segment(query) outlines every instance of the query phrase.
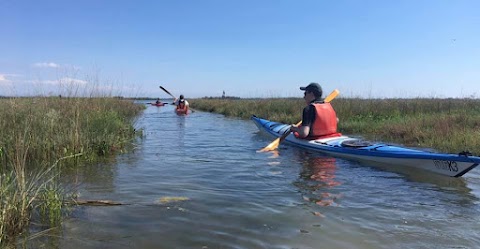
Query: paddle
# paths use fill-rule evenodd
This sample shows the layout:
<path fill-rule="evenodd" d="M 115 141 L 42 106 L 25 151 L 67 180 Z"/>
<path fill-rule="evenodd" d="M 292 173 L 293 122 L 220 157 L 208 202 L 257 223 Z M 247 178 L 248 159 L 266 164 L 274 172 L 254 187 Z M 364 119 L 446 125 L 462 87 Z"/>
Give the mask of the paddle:
<path fill-rule="evenodd" d="M 262 149 L 257 152 L 264 152 L 271 151 L 277 149 L 281 141 L 282 141 L 290 134 L 291 130 L 289 128 L 289 130 L 285 132 L 282 136 L 276 139 L 268 145 Z M 333 91 L 324 99 L 324 102 L 329 102 L 335 98 L 339 93 L 339 90 L 336 89 Z M 297 123 L 296 126 L 300 125 L 303 122 L 301 121 Z"/>
<path fill-rule="evenodd" d="M 174 98 L 174 102 L 169 104 L 174 105 L 175 105 L 175 100 L 178 99 L 167 90 L 163 87 L 161 86 L 159 86 L 159 87 L 173 98 Z"/>
<path fill-rule="evenodd" d="M 175 99 L 177 98 L 173 95 L 167 90 L 163 87 L 162 86 L 158 86 L 169 95 Z"/>

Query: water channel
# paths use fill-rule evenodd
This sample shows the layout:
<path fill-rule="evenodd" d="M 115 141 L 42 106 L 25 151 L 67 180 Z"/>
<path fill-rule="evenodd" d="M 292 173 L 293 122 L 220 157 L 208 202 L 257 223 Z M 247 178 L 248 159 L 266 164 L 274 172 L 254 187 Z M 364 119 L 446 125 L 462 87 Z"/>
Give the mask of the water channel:
<path fill-rule="evenodd" d="M 114 162 L 87 167 L 78 172 L 80 199 L 115 200 L 125 205 L 116 206 L 80 206 L 72 210 L 70 217 L 63 222 L 61 237 L 49 246 L 60 248 L 331 248 L 480 248 L 480 171 L 475 169 L 461 178 L 451 178 L 420 172 L 406 174 L 332 157 L 282 144 L 276 153 L 259 153 L 255 151 L 271 142 L 272 138 L 260 132 L 251 121 L 228 118 L 221 115 L 197 111 L 187 116 L 176 116 L 172 106 L 157 107 L 149 105 L 135 125 L 144 129 L 143 136 L 135 141 L 135 149 L 130 153 L 119 155 Z"/>

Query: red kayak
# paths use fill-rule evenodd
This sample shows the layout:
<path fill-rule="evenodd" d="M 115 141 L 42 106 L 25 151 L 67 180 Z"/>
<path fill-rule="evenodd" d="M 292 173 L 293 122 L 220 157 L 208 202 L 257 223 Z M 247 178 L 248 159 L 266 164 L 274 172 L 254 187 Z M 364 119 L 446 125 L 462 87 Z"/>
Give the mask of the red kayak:
<path fill-rule="evenodd" d="M 189 109 L 175 109 L 176 114 L 179 115 L 187 115 L 189 113 L 188 110 Z"/>
<path fill-rule="evenodd" d="M 166 104 L 164 103 L 160 103 L 162 102 L 158 103 L 150 103 L 151 105 L 156 106 L 163 106 Z"/>

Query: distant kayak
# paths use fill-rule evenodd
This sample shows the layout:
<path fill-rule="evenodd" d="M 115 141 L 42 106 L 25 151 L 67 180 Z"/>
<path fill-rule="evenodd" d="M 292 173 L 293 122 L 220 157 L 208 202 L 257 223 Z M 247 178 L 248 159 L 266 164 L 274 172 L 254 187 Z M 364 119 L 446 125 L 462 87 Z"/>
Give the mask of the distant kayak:
<path fill-rule="evenodd" d="M 151 105 L 156 106 L 163 106 L 166 104 L 164 103 L 150 103 Z"/>
<path fill-rule="evenodd" d="M 298 139 L 291 133 L 285 138 L 285 142 L 289 143 L 298 147 L 322 152 L 329 155 L 352 159 L 357 161 L 372 162 L 379 163 L 385 166 L 397 166 L 414 168 L 452 177 L 460 177 L 480 164 L 480 157 L 470 155 L 469 153 L 447 154 L 431 152 L 380 143 L 374 143 L 346 136 L 333 137 L 314 140 Z M 252 119 L 259 129 L 266 132 L 275 137 L 279 137 L 289 131 L 290 125 L 274 122 L 254 116 L 250 119 Z"/>

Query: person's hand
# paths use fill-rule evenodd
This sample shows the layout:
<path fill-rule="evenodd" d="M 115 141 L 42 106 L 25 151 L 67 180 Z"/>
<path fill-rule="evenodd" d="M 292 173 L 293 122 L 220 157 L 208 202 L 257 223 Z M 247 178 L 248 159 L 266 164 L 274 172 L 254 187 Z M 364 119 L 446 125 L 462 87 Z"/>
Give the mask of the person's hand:
<path fill-rule="evenodd" d="M 297 126 L 294 124 L 292 124 L 290 128 L 290 131 L 293 132 L 298 132 L 298 126 Z"/>

